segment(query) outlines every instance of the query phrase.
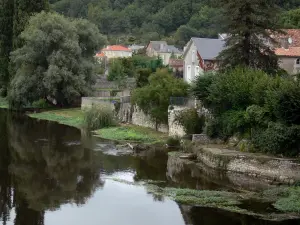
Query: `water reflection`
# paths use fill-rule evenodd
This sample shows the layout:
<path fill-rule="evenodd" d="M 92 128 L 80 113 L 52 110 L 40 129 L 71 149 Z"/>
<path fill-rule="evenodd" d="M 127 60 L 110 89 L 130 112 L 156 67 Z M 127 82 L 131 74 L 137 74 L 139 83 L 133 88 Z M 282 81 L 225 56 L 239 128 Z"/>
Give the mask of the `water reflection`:
<path fill-rule="evenodd" d="M 80 143 L 80 132 L 74 129 L 64 126 L 57 127 L 57 125 L 52 123 L 39 123 L 33 120 L 24 120 L 22 116 L 3 114 L 0 115 L 0 127 L 1 144 L 0 161 L 1 209 L 1 215 L 4 225 L 9 218 L 9 212 L 14 206 L 16 215 L 14 224 L 40 225 L 44 223 L 44 214 L 46 210 L 57 210 L 62 204 L 71 203 L 78 205 L 84 205 L 98 187 L 102 186 L 104 182 L 100 179 L 101 161 L 97 159 L 97 155 L 92 151 L 88 149 L 83 149 Z"/>
<path fill-rule="evenodd" d="M 79 130 L 49 122 L 44 122 L 30 119 L 22 115 L 10 114 L 0 111 L 0 217 L 3 225 L 55 225 L 59 224 L 68 225 L 80 225 L 84 224 L 95 225 L 103 224 L 109 225 L 212 225 L 224 223 L 237 225 L 252 224 L 261 224 L 272 225 L 276 223 L 259 220 L 251 217 L 217 210 L 180 205 L 175 202 L 147 190 L 150 186 L 129 185 L 125 183 L 116 182 L 113 178 L 123 179 L 130 182 L 151 180 L 158 181 L 160 186 L 174 186 L 179 187 L 219 189 L 225 186 L 210 180 L 211 174 L 198 171 L 191 167 L 187 168 L 174 162 L 167 166 L 167 156 L 159 151 L 154 150 L 141 159 L 128 156 L 120 156 L 103 154 L 102 147 L 112 145 L 81 133 Z M 291 225 L 283 221 L 280 225 Z M 291 224 L 298 224 L 293 220 Z"/>

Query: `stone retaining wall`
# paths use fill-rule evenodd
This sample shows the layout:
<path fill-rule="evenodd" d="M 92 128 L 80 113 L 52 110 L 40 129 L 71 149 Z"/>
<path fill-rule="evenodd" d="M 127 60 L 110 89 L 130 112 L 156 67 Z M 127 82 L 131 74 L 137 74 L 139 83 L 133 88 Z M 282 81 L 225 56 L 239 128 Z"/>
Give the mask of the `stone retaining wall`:
<path fill-rule="evenodd" d="M 280 158 L 272 157 L 264 155 L 251 153 L 245 153 L 232 150 L 215 148 L 210 148 L 205 147 L 196 149 L 193 150 L 197 155 L 197 159 L 212 168 L 220 169 L 225 171 L 242 173 L 252 177 L 262 179 L 270 183 L 287 184 L 293 184 L 300 181 L 300 161 L 291 159 L 284 158 Z"/>

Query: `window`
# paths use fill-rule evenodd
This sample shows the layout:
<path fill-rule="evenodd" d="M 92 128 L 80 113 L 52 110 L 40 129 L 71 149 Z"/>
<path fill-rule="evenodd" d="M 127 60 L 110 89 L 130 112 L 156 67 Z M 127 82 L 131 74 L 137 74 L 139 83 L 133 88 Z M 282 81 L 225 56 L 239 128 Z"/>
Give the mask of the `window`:
<path fill-rule="evenodd" d="M 195 69 L 195 77 L 199 75 L 200 71 L 200 67 L 198 66 L 196 66 Z"/>
<path fill-rule="evenodd" d="M 191 66 L 189 65 L 187 67 L 186 76 L 186 80 L 189 84 L 192 80 L 191 73 Z"/>
<path fill-rule="evenodd" d="M 195 63 L 196 57 L 196 55 L 195 50 L 192 50 L 192 63 Z"/>
<path fill-rule="evenodd" d="M 299 58 L 297 59 L 296 60 L 296 65 L 300 65 L 300 58 Z"/>

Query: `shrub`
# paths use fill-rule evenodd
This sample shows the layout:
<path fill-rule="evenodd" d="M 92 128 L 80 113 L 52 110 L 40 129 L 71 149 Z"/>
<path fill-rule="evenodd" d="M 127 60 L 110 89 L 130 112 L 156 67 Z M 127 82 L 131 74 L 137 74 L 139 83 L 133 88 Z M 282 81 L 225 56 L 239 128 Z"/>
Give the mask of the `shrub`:
<path fill-rule="evenodd" d="M 194 109 L 189 109 L 185 110 L 179 114 L 175 116 L 175 122 L 179 123 L 180 125 L 184 127 L 185 132 L 188 134 L 198 134 L 203 132 L 203 126 L 205 122 L 205 118 L 206 117 L 202 116 L 199 117 L 197 110 L 193 108 Z"/>
<path fill-rule="evenodd" d="M 50 106 L 46 100 L 45 99 L 41 99 L 37 101 L 34 101 L 32 104 L 33 109 L 34 108 L 39 108 L 43 109 L 44 108 L 49 108 Z"/>
<path fill-rule="evenodd" d="M 300 126 L 298 125 L 287 126 L 281 123 L 270 122 L 267 129 L 262 128 L 254 129 L 252 133 L 252 142 L 255 148 L 259 149 L 261 151 L 266 153 L 277 154 L 283 154 L 289 156 L 295 156 L 299 155 L 300 151 Z"/>
<path fill-rule="evenodd" d="M 109 105 L 93 105 L 92 107 L 84 111 L 84 123 L 85 127 L 89 130 L 94 130 L 112 126 L 114 126 L 116 125 L 116 121 L 112 110 Z"/>
<path fill-rule="evenodd" d="M 171 147 L 180 147 L 181 143 L 181 141 L 179 137 L 175 136 L 176 137 L 169 137 L 166 142 L 167 145 Z"/>

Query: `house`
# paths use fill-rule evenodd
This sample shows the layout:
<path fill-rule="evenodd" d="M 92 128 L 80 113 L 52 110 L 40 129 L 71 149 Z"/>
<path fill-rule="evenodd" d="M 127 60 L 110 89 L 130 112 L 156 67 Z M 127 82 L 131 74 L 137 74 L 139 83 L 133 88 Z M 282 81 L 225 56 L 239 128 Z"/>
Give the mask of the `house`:
<path fill-rule="evenodd" d="M 169 61 L 172 56 L 176 58 L 178 58 L 182 56 L 182 52 L 179 49 L 172 45 L 168 45 L 166 41 L 150 41 L 150 42 L 147 46 L 146 50 L 146 54 L 151 57 L 155 57 L 153 56 L 160 57 L 162 60 L 164 65 L 168 65 L 169 63 Z"/>
<path fill-rule="evenodd" d="M 145 47 L 145 46 L 133 44 L 133 45 L 128 46 L 128 48 L 132 50 L 134 52 L 132 53 L 136 53 L 140 50 L 144 49 Z"/>
<path fill-rule="evenodd" d="M 271 35 L 271 36 L 277 43 L 275 47 L 275 53 L 278 57 L 279 59 L 279 63 L 280 67 L 292 75 L 300 73 L 300 29 L 286 29 L 281 31 L 285 32 L 282 34 Z"/>
<path fill-rule="evenodd" d="M 126 47 L 119 45 L 111 45 L 101 50 L 102 51 L 95 56 L 99 55 L 99 57 L 103 57 L 103 54 L 108 59 L 119 58 L 126 57 L 124 58 L 132 57 L 132 50 Z"/>
<path fill-rule="evenodd" d="M 219 63 L 217 57 L 224 48 L 225 46 L 225 41 L 222 39 L 197 38 L 195 38 L 194 36 L 188 43 L 184 49 L 183 57 L 184 59 L 184 73 L 183 77 L 186 82 L 191 83 L 195 78 L 195 77 L 204 72 L 209 71 L 213 71 L 218 70 Z"/>

